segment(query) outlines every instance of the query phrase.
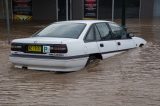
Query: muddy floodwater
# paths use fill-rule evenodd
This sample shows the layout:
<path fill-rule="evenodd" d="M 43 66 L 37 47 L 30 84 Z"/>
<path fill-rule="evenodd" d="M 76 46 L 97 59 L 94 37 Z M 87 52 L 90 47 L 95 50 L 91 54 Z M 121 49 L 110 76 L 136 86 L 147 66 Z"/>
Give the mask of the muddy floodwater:
<path fill-rule="evenodd" d="M 99 62 L 95 62 L 84 69 L 77 72 L 67 73 L 59 73 L 39 71 L 19 69 L 15 69 L 9 61 L 9 45 L 5 44 L 2 38 L 1 42 L 0 57 L 0 106 L 160 106 L 160 20 L 146 21 L 132 20 L 128 20 L 127 24 L 129 31 L 133 32 L 137 35 L 147 40 L 147 45 L 141 48 L 134 49 L 107 59 L 103 60 Z M 21 31 L 21 29 L 16 29 L 16 25 L 12 30 L 12 34 L 16 35 L 16 31 Z M 38 28 L 38 26 L 32 26 L 27 26 L 28 29 Z M 30 35 L 31 30 L 28 31 Z M 25 34 L 26 36 L 27 30 L 25 29 L 26 33 Z"/>

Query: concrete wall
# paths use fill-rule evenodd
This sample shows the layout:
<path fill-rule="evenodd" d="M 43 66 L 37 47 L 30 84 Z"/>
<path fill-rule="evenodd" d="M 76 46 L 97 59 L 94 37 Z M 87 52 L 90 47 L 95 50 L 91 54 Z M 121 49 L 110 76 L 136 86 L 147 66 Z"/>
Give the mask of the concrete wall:
<path fill-rule="evenodd" d="M 78 20 L 83 19 L 83 0 L 72 0 L 72 19 L 74 20 Z"/>
<path fill-rule="evenodd" d="M 141 5 L 142 3 L 141 8 L 141 13 L 140 18 L 147 18 L 145 19 L 149 18 L 153 18 L 153 12 L 154 4 L 154 0 L 141 0 Z"/>
<path fill-rule="evenodd" d="M 32 0 L 32 8 L 33 20 L 51 20 L 56 21 L 56 0 Z"/>

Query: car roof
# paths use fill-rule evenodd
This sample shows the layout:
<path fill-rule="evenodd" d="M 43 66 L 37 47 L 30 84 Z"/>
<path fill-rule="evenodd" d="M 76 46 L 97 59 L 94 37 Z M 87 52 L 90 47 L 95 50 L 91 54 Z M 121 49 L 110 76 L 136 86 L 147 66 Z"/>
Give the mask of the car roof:
<path fill-rule="evenodd" d="M 110 22 L 112 21 L 100 20 L 74 20 L 70 21 L 60 21 L 55 23 L 78 23 L 91 24 L 103 22 Z"/>

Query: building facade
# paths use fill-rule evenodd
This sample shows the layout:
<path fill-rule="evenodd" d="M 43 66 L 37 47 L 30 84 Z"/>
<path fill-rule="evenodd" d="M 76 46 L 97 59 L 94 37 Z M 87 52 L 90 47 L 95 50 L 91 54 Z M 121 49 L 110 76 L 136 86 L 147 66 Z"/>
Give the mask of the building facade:
<path fill-rule="evenodd" d="M 78 20 L 86 18 L 104 19 L 107 20 L 121 18 L 122 9 L 122 0 L 8 0 L 9 2 L 10 18 L 14 19 L 15 14 L 16 15 L 20 15 L 20 19 L 24 20 L 22 19 L 43 20 L 61 21 L 64 20 Z M 126 17 L 129 18 L 141 18 L 139 19 L 149 18 L 160 17 L 160 0 L 147 0 L 149 1 L 143 0 L 126 0 Z M 0 19 L 5 19 L 5 0 L 0 0 Z M 28 18 L 24 17 L 24 16 L 28 16 L 26 17 Z M 28 17 L 29 15 L 30 17 L 29 19 Z"/>

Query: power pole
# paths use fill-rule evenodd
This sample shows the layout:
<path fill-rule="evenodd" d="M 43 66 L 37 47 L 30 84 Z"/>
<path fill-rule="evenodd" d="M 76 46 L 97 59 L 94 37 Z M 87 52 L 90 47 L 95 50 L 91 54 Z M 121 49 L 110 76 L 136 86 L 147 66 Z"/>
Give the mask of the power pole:
<path fill-rule="evenodd" d="M 122 0 L 122 12 L 121 23 L 122 27 L 126 30 L 126 0 Z"/>
<path fill-rule="evenodd" d="M 112 21 L 114 21 L 114 8 L 115 0 L 112 0 Z"/>
<path fill-rule="evenodd" d="M 6 10 L 5 8 L 6 12 L 6 18 L 7 32 L 7 38 L 9 44 L 10 42 L 10 23 L 9 12 L 9 8 L 8 4 L 9 6 L 8 0 L 5 0 L 5 4 Z"/>

